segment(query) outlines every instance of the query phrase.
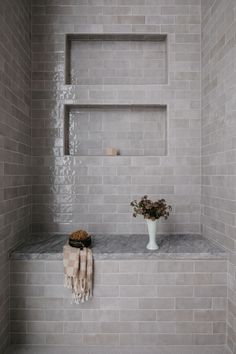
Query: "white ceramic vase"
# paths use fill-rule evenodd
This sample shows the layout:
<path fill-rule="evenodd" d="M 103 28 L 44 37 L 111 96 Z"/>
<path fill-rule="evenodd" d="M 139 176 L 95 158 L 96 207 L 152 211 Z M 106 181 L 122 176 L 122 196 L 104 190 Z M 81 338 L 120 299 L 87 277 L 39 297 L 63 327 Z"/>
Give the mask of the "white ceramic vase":
<path fill-rule="evenodd" d="M 157 220 L 146 219 L 147 224 L 148 228 L 149 237 L 149 241 L 146 247 L 147 249 L 151 250 L 155 250 L 159 249 L 159 248 L 156 242 L 156 234 L 157 224 Z"/>

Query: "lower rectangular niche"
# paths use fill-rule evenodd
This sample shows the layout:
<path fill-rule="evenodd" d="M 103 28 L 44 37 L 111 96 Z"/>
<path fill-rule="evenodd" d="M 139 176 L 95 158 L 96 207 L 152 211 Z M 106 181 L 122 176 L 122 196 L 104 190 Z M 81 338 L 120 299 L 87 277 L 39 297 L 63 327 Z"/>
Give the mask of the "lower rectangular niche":
<path fill-rule="evenodd" d="M 65 107 L 65 154 L 75 156 L 105 156 L 108 148 L 112 147 L 118 150 L 118 154 L 124 156 L 162 156 L 167 154 L 167 111 L 165 105 L 70 105 Z"/>

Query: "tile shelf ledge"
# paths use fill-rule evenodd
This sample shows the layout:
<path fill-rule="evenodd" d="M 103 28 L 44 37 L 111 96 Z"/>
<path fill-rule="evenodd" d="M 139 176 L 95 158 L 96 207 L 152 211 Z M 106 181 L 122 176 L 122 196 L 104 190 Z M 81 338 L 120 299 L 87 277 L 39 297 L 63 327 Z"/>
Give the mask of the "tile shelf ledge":
<path fill-rule="evenodd" d="M 150 251 L 146 249 L 146 244 L 148 239 L 148 235 L 100 235 L 93 236 L 93 254 L 95 260 L 120 260 L 124 259 L 129 260 L 137 259 L 148 260 L 175 259 L 227 259 L 227 252 L 222 248 L 200 235 L 186 234 L 164 235 L 158 236 L 159 240 L 160 249 L 156 251 Z M 62 260 L 62 249 L 67 239 L 67 235 L 57 235 L 47 236 L 35 236 L 30 238 L 11 252 L 10 259 L 27 260 Z"/>

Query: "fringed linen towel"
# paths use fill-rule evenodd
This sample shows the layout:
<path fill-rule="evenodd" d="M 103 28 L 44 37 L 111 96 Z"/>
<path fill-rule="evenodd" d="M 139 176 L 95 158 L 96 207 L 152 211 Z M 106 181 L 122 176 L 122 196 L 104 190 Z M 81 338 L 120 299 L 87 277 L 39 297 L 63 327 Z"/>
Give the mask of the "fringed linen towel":
<path fill-rule="evenodd" d="M 93 266 L 93 262 L 92 251 L 88 248 L 84 248 L 81 250 L 78 248 L 74 248 L 67 244 L 63 248 L 63 258 L 65 281 L 64 286 L 72 290 L 73 298 L 75 303 L 78 304 L 81 302 L 87 301 L 92 295 L 92 286 Z"/>

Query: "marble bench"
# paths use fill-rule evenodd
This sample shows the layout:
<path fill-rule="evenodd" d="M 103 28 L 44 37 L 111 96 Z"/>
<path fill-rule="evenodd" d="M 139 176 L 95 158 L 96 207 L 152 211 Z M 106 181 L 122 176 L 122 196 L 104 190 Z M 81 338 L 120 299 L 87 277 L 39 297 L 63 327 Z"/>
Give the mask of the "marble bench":
<path fill-rule="evenodd" d="M 93 238 L 94 270 L 94 296 L 90 301 L 79 305 L 71 304 L 71 292 L 63 287 L 62 247 L 66 240 L 65 235 L 56 235 L 48 237 L 34 237 L 17 248 L 11 255 L 11 342 L 15 353 L 50 354 L 112 354 L 224 354 L 226 322 L 227 276 L 227 255 L 225 251 L 199 235 L 173 235 L 160 238 L 160 249 L 156 251 L 146 251 L 147 235 L 98 235 Z"/>

